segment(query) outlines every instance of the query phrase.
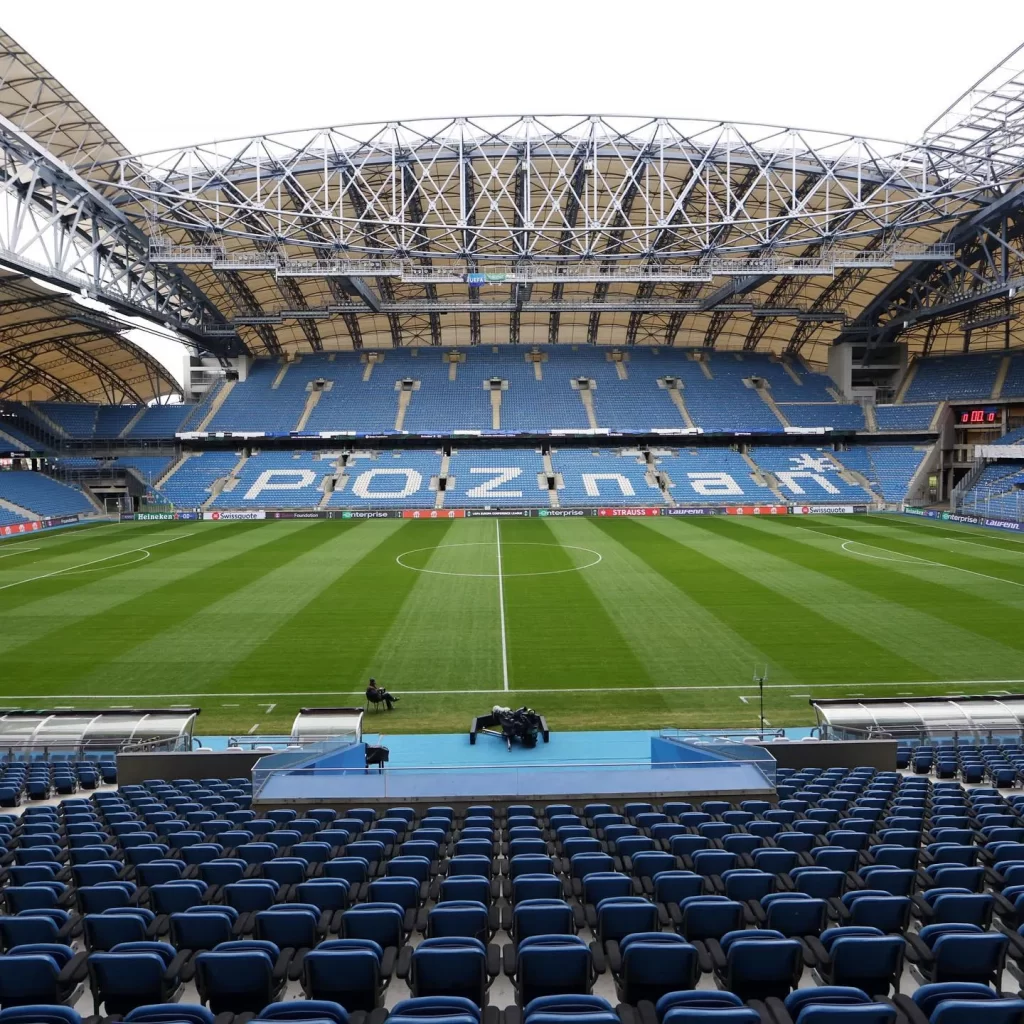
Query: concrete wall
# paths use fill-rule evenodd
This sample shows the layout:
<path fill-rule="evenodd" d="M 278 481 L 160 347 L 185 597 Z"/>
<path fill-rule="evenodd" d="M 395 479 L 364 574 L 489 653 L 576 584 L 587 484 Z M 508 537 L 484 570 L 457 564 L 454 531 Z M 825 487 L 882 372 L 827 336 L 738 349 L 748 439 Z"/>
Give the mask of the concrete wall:
<path fill-rule="evenodd" d="M 891 771 L 896 769 L 896 742 L 891 740 L 875 740 L 871 741 L 836 741 L 765 743 L 764 747 L 775 757 L 779 768 L 838 767 L 848 768 L 870 766 L 880 770 Z"/>
<path fill-rule="evenodd" d="M 119 784 L 138 784 L 149 778 L 175 779 L 180 778 L 196 780 L 203 778 L 225 779 L 235 777 L 251 777 L 251 770 L 256 761 L 266 754 L 240 750 L 232 753 L 224 752 L 127 753 L 117 755 L 118 779 Z"/>

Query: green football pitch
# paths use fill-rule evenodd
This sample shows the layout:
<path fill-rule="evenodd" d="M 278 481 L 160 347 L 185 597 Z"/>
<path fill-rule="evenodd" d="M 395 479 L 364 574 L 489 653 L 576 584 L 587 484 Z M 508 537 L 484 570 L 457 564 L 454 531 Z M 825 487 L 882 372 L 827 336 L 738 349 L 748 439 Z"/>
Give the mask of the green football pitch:
<path fill-rule="evenodd" d="M 387 732 L 460 731 L 496 703 L 529 704 L 547 715 L 552 728 L 754 727 L 758 710 L 754 671 L 767 666 L 766 717 L 772 726 L 812 723 L 808 698 L 1011 692 L 1024 684 L 1024 540 L 990 531 L 893 516 L 795 517 L 772 519 L 722 517 L 530 520 L 185 522 L 106 524 L 20 538 L 0 544 L 0 704 L 11 708 L 199 705 L 198 735 L 285 733 L 300 706 L 360 705 L 369 675 L 405 698 L 394 712 L 370 719 Z"/>

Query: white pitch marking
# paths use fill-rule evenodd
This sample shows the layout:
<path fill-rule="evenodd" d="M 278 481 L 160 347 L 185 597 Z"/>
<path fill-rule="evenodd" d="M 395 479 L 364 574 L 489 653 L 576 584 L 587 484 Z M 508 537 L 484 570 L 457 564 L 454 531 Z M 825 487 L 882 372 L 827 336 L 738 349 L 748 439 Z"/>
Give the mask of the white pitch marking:
<path fill-rule="evenodd" d="M 259 723 L 255 723 L 248 731 L 248 734 L 251 735 L 257 732 L 259 728 Z"/>
<path fill-rule="evenodd" d="M 739 696 L 739 700 L 745 705 L 749 703 L 750 698 L 746 696 Z"/>
<path fill-rule="evenodd" d="M 503 684 L 503 691 L 509 691 L 509 683 L 505 615 L 503 585 L 502 560 L 500 530 L 500 519 L 495 519 L 496 531 L 497 569 L 499 605 Z"/>
<path fill-rule="evenodd" d="M 144 551 L 194 535 L 194 531 L 176 537 L 150 544 L 146 547 L 141 547 L 117 553 L 59 570 L 0 586 L 0 592 L 23 584 L 57 576 L 104 562 L 131 553 Z"/>
<path fill-rule="evenodd" d="M 277 705 L 276 703 L 264 703 L 262 704 L 257 704 L 257 706 L 262 706 L 267 709 L 265 714 L 270 715 Z"/>
<path fill-rule="evenodd" d="M 29 546 L 21 545 L 17 545 L 15 550 L 0 554 L 0 558 L 11 557 L 15 555 L 35 551 L 40 549 L 40 545 Z"/>
<path fill-rule="evenodd" d="M 424 551 L 431 551 L 470 546 L 489 546 L 490 542 L 465 542 L 467 543 L 447 544 L 408 550 L 395 557 L 395 562 L 404 568 L 429 574 L 460 577 L 483 578 L 496 578 L 498 573 L 470 573 L 454 572 L 411 566 L 402 561 L 405 556 Z M 514 541 L 511 546 L 545 546 L 584 551 L 596 557 L 592 562 L 563 569 L 524 573 L 504 573 L 504 578 L 553 575 L 579 571 L 595 566 L 603 560 L 603 555 L 592 549 L 574 545 L 560 544 L 552 542 L 526 542 Z"/>
<path fill-rule="evenodd" d="M 142 558 L 134 558 L 131 562 L 119 563 L 114 568 L 121 568 L 137 564 L 151 557 L 151 552 L 147 549 L 141 549 Z M 100 565 L 96 567 L 76 570 L 67 570 L 65 574 L 71 575 L 86 574 L 101 571 L 109 567 Z"/>
<path fill-rule="evenodd" d="M 869 547 L 874 547 L 880 550 L 887 550 L 876 545 L 860 541 L 843 541 L 841 546 L 844 551 L 852 555 L 886 561 L 899 562 L 906 564 L 913 564 L 917 563 L 945 568 L 966 573 L 983 578 L 1019 587 L 1024 587 L 1024 583 L 1022 583 L 960 567 L 911 555 L 904 555 L 904 557 L 888 557 L 850 550 L 847 545 L 851 543 Z"/>
<path fill-rule="evenodd" d="M 703 684 L 668 686 L 651 686 L 551 688 L 516 688 L 515 693 L 578 693 L 677 692 L 721 690 L 749 690 L 750 683 L 740 684 Z M 855 684 L 871 688 L 888 687 L 903 685 L 914 687 L 991 686 L 998 684 L 1024 684 L 1024 679 L 962 680 L 939 680 L 883 682 L 859 682 Z M 108 700 L 117 699 L 124 694 L 35 694 L 26 695 L 4 695 L 6 701 L 33 701 L 36 707 L 41 699 Z M 316 691 L 235 692 L 231 695 L 243 697 L 275 696 L 282 699 L 306 697 L 321 697 L 328 693 L 357 696 L 365 694 L 365 690 L 343 691 Z M 484 695 L 499 692 L 495 688 L 473 689 L 410 690 L 405 687 L 405 692 L 423 696 Z M 224 696 L 223 692 L 192 692 L 185 695 L 194 698 L 215 698 Z M 766 684 L 763 688 L 773 690 L 789 690 L 807 683 L 781 684 Z M 166 699 L 183 696 L 180 692 L 175 694 L 161 693 L 146 693 L 146 699 Z M 817 689 L 842 689 L 848 687 L 849 683 L 817 683 Z M 239 704 L 222 704 L 221 707 L 237 707 Z"/>

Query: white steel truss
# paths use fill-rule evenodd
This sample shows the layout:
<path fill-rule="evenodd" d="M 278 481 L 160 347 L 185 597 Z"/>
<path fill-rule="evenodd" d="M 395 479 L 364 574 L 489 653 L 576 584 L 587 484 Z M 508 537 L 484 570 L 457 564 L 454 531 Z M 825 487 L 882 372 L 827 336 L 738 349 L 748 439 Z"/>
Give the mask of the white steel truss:
<path fill-rule="evenodd" d="M 246 250 L 271 248 L 287 259 L 314 261 L 354 258 L 567 263 L 583 260 L 659 261 L 768 256 L 781 247 L 863 248 L 869 238 L 948 222 L 974 209 L 979 196 L 1024 177 L 1024 166 L 1010 160 L 991 161 L 982 169 L 974 153 L 926 141 L 907 147 L 851 136 L 731 123 L 599 116 L 515 116 L 398 122 L 329 128 L 202 145 L 97 163 L 85 172 L 92 184 L 139 224 L 148 226 L 154 241 Z M 253 254 L 249 268 L 276 269 Z"/>

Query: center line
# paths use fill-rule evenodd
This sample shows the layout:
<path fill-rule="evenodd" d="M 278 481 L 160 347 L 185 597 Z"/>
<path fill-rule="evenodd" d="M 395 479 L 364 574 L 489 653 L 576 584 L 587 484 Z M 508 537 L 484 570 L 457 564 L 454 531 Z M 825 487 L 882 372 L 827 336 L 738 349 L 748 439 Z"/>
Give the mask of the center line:
<path fill-rule="evenodd" d="M 501 544 L 500 533 L 500 519 L 495 519 L 496 531 L 497 561 L 497 570 L 499 605 L 501 633 L 501 642 L 503 687 L 504 691 L 509 691 L 509 683 L 504 602 Z"/>

